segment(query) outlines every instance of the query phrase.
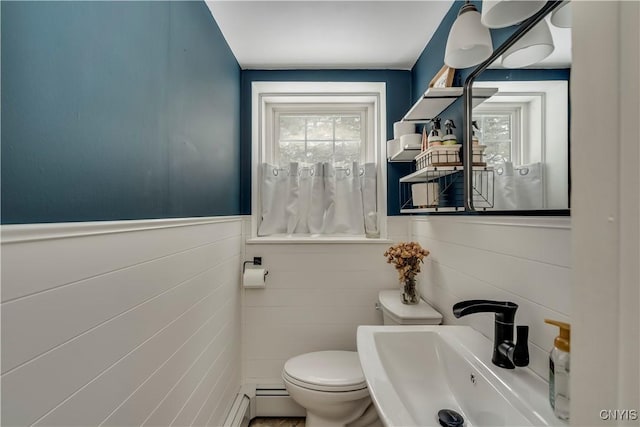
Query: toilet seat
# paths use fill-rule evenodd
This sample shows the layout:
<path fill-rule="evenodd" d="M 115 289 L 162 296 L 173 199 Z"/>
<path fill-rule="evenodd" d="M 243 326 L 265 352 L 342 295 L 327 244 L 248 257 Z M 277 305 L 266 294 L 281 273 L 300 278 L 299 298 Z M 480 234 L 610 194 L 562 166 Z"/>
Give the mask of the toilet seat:
<path fill-rule="evenodd" d="M 347 392 L 360 390 L 368 388 L 362 371 L 357 353 L 349 351 L 321 351 L 299 355 L 288 360 L 285 364 L 283 371 L 283 378 L 291 383 L 304 388 L 317 391 L 338 392 Z"/>

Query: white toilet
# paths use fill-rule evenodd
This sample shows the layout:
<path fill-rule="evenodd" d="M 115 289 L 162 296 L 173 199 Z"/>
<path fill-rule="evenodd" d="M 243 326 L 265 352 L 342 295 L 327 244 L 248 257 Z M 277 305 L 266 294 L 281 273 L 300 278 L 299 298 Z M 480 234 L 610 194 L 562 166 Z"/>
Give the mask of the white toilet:
<path fill-rule="evenodd" d="M 331 427 L 345 426 L 354 427 L 377 426 L 381 425 L 369 395 L 365 379 L 360 364 L 357 352 L 347 351 L 321 351 L 299 355 L 288 360 L 285 364 L 282 375 L 284 383 L 292 399 L 307 410 L 306 427 L 316 427 L 320 426 Z M 379 293 L 379 306 L 382 310 L 384 325 L 436 325 L 442 323 L 442 315 L 422 299 L 418 305 L 406 305 L 401 303 L 399 290 L 384 290 Z"/>

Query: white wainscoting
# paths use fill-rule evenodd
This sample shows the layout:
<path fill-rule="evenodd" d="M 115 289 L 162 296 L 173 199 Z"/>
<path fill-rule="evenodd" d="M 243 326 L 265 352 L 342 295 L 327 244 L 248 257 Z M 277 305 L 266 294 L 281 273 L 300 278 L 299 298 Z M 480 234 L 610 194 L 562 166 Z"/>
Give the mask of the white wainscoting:
<path fill-rule="evenodd" d="M 424 298 L 443 314 L 445 324 L 468 324 L 493 340 L 494 316 L 488 313 L 475 314 L 456 319 L 452 313 L 452 305 L 459 301 L 471 299 L 488 299 L 513 301 L 519 305 L 516 316 L 516 323 L 530 326 L 529 338 L 530 366 L 541 377 L 548 379 L 548 354 L 558 329 L 542 322 L 545 317 L 570 322 L 571 293 L 570 288 L 570 233 L 570 218 L 512 217 L 451 217 L 428 217 L 412 219 L 413 238 L 431 251 L 420 279 L 420 288 Z"/>
<path fill-rule="evenodd" d="M 243 354 L 245 383 L 277 385 L 282 384 L 281 371 L 287 359 L 302 353 L 325 350 L 356 350 L 356 330 L 359 325 L 373 325 L 382 323 L 382 315 L 374 308 L 379 290 L 393 288 L 399 283 L 394 268 L 386 263 L 383 254 L 391 243 L 311 244 L 266 244 L 252 243 L 246 245 L 246 260 L 258 255 L 263 258 L 263 267 L 269 271 L 264 289 L 244 289 L 243 304 Z M 394 241 L 407 240 L 409 231 L 409 222 L 407 217 L 388 217 L 389 239 Z"/>
<path fill-rule="evenodd" d="M 240 305 L 239 268 L 242 249 L 242 219 L 237 217 L 2 226 L 2 426 L 44 425 L 84 426 L 93 425 L 131 426 L 136 425 L 221 425 L 240 386 Z"/>

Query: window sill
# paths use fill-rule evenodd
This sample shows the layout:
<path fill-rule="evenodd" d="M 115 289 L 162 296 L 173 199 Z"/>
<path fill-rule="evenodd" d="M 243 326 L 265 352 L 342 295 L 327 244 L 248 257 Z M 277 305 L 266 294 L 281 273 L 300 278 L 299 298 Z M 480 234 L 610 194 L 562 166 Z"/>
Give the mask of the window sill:
<path fill-rule="evenodd" d="M 254 237 L 247 239 L 246 244 L 392 244 L 393 240 L 385 238 L 367 238 L 363 236 L 291 236 L 281 235 L 283 236 Z"/>

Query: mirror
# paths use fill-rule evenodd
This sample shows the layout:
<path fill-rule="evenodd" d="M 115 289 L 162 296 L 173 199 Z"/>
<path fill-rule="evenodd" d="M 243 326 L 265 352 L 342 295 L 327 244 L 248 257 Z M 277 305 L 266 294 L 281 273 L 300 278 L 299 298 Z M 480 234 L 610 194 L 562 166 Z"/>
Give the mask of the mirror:
<path fill-rule="evenodd" d="M 571 63 L 571 29 L 556 26 L 557 20 L 551 18 L 552 12 L 530 30 L 517 42 L 477 76 L 473 83 L 473 88 L 492 87 L 499 89 L 497 93 L 473 109 L 473 120 L 477 125 L 474 133 L 478 143 L 474 152 L 484 150 L 484 161 L 494 169 L 493 192 L 493 207 L 489 211 L 515 211 L 560 210 L 569 209 L 569 99 L 568 94 Z M 541 60 L 535 60 L 536 55 L 543 56 L 552 48 L 539 40 L 540 27 L 552 38 L 553 52 Z M 526 46 L 530 37 L 536 38 L 535 47 L 525 48 L 518 51 L 518 47 Z M 517 68 L 509 68 L 520 64 L 524 65 Z M 557 10 L 566 9 L 565 5 Z"/>

